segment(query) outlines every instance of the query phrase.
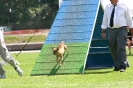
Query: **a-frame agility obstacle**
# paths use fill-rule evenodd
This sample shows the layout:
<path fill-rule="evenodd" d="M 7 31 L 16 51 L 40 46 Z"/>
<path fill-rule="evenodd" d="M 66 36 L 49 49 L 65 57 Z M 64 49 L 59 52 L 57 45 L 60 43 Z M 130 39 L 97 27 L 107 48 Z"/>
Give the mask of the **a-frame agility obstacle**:
<path fill-rule="evenodd" d="M 115 64 L 113 64 L 113 60 L 109 51 L 108 47 L 108 43 L 107 39 L 102 39 L 101 36 L 101 25 L 103 13 L 103 10 L 101 5 L 100 0 L 63 0 L 62 5 L 61 5 L 53 23 L 49 33 L 47 37 L 39 55 L 33 68 L 31 72 L 31 76 L 42 75 L 47 75 L 64 74 L 68 74 L 75 73 L 79 74 L 80 73 L 84 73 L 85 68 L 94 67 L 111 67 Z M 52 47 L 56 47 L 62 40 L 66 42 L 65 43 L 68 47 L 70 53 L 69 54 L 65 53 L 63 62 L 62 66 L 59 66 L 59 63 L 56 63 L 55 56 L 52 52 Z"/>

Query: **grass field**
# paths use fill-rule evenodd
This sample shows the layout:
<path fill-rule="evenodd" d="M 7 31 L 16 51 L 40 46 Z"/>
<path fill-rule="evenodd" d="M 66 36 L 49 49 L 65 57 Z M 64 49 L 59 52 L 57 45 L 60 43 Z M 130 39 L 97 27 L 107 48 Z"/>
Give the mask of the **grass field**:
<path fill-rule="evenodd" d="M 23 77 L 19 77 L 13 68 L 9 65 L 5 65 L 3 66 L 6 71 L 6 79 L 0 79 L 0 88 L 131 88 L 133 84 L 133 54 L 130 56 L 127 55 L 129 63 L 130 63 L 130 67 L 128 68 L 127 68 L 126 72 L 121 73 L 119 72 L 112 72 L 113 68 L 90 69 L 86 69 L 84 74 L 77 74 L 59 75 L 54 75 L 50 76 L 46 75 L 40 76 L 30 76 L 31 71 L 39 54 L 40 53 L 37 52 L 33 53 L 22 53 L 19 55 L 17 60 L 20 62 L 20 66 L 24 72 L 24 73 Z M 14 57 L 15 57 L 14 53 L 13 56 Z"/>
<path fill-rule="evenodd" d="M 12 35 L 8 35 L 4 36 L 4 37 L 6 44 L 10 43 L 8 44 L 13 43 L 21 43 L 28 42 L 28 41 L 31 42 L 44 42 L 46 38 L 46 35 L 42 34 L 38 34 L 32 35 L 34 34 L 26 35 L 21 34 L 23 35 L 18 34 L 20 35 L 14 35 L 10 36 Z M 32 39 L 29 41 L 30 37 Z"/>

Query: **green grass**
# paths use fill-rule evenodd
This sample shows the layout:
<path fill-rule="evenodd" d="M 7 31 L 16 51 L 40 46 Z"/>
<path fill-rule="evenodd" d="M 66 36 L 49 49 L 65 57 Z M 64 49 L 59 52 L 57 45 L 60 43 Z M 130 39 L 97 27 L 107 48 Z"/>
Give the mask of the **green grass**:
<path fill-rule="evenodd" d="M 9 65 L 5 65 L 3 66 L 6 71 L 6 79 L 0 79 L 0 88 L 131 88 L 133 84 L 133 53 L 131 56 L 127 56 L 128 58 L 129 64 L 130 62 L 130 66 L 131 67 L 127 68 L 126 72 L 121 73 L 119 72 L 112 72 L 113 68 L 91 69 L 86 69 L 84 74 L 77 74 L 59 75 L 54 75 L 50 76 L 46 75 L 40 76 L 30 76 L 31 71 L 39 54 L 40 53 L 23 53 L 19 55 L 17 60 L 20 62 L 20 66 L 24 72 L 24 73 L 23 77 L 19 77 L 13 68 Z M 13 56 L 14 57 L 15 57 L 14 53 Z"/>
<path fill-rule="evenodd" d="M 9 36 L 11 35 L 7 36 L 9 35 L 4 36 L 4 37 L 6 44 L 11 43 L 21 43 L 28 42 L 28 41 L 31 42 L 44 42 L 44 41 L 46 38 L 46 36 L 42 34 L 32 35 L 34 34 L 30 35 L 19 35 Z M 32 39 L 29 41 L 30 37 Z"/>

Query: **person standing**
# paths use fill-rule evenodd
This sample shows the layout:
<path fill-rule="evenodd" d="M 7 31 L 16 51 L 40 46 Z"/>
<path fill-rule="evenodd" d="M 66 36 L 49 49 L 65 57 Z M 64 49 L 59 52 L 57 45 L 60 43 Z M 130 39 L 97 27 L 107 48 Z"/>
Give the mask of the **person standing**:
<path fill-rule="evenodd" d="M 23 74 L 23 72 L 18 65 L 18 62 L 12 57 L 8 51 L 8 50 L 4 41 L 3 30 L 3 29 L 4 28 L 0 27 L 0 54 L 2 59 L 7 63 L 8 63 L 15 69 L 19 76 L 22 76 Z M 0 62 L 0 79 L 2 79 L 6 78 L 5 72 L 3 68 L 2 69 L 2 65 Z"/>
<path fill-rule="evenodd" d="M 108 27 L 108 34 L 109 48 L 112 56 L 114 60 L 115 68 L 114 66 L 114 71 L 116 71 L 125 72 L 126 68 L 127 68 L 128 64 L 126 56 L 126 50 L 125 45 L 127 33 L 127 27 L 129 27 L 129 29 L 133 30 L 133 25 L 131 13 L 129 8 L 123 3 L 119 2 L 119 0 L 110 0 L 111 4 L 110 4 L 105 7 L 104 16 L 103 14 L 103 19 L 101 27 L 102 28 L 102 32 L 101 34 L 102 38 L 106 38 L 106 30 Z"/>
<path fill-rule="evenodd" d="M 127 46 L 129 51 L 129 55 L 131 55 L 131 50 L 132 40 L 131 29 L 129 29 L 127 36 Z"/>

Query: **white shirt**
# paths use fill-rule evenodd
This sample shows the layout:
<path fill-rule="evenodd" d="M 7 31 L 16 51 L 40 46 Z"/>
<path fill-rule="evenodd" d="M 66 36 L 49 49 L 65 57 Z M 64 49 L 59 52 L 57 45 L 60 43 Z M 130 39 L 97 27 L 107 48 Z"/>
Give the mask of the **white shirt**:
<path fill-rule="evenodd" d="M 118 2 L 116 6 L 115 7 L 114 21 L 114 25 L 113 28 L 118 28 L 124 26 L 128 26 L 129 28 L 133 28 L 133 24 L 132 17 L 130 10 L 125 4 Z M 112 11 L 114 7 L 112 4 L 110 4 L 106 6 L 105 11 L 103 17 L 103 19 L 101 27 L 102 29 L 106 29 L 106 28 L 110 27 L 110 20 Z"/>
<path fill-rule="evenodd" d="M 3 30 L 2 26 L 1 28 L 0 26 L 0 42 L 4 42 Z"/>

